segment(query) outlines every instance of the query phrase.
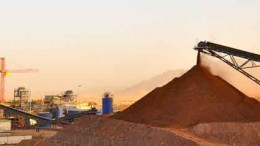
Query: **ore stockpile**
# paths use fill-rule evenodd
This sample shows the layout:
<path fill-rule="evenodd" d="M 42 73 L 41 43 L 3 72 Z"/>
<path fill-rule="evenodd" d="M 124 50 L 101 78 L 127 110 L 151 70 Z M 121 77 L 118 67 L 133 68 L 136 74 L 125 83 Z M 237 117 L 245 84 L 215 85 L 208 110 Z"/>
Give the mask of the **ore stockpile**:
<path fill-rule="evenodd" d="M 112 118 L 139 123 L 160 127 L 189 127 L 200 123 L 219 122 L 243 122 L 256 121 L 260 120 L 260 103 L 256 100 L 247 96 L 227 82 L 219 77 L 211 74 L 207 68 L 198 65 L 195 66 L 180 78 L 176 78 L 163 87 L 157 88 L 138 101 L 130 107 L 121 113 L 117 114 Z"/>

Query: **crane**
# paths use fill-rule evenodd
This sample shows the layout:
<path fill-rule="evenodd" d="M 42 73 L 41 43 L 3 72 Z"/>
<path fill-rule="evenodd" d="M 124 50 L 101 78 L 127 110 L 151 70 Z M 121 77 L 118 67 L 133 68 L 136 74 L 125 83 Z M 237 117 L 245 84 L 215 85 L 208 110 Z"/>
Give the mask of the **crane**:
<path fill-rule="evenodd" d="M 4 57 L 2 57 L 0 58 L 1 62 L 1 71 L 0 69 L 1 77 L 0 92 L 0 103 L 6 102 L 5 101 L 5 77 L 10 73 L 19 73 L 38 72 L 38 70 L 36 69 L 27 69 L 11 70 L 7 70 L 6 67 L 6 61 Z"/>

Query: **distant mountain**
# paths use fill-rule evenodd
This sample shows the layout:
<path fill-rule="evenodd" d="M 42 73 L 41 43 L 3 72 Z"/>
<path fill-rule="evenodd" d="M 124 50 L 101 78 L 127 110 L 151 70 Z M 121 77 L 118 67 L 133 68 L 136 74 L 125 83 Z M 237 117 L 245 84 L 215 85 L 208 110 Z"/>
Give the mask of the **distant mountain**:
<path fill-rule="evenodd" d="M 126 89 L 116 92 L 115 93 L 116 97 L 120 98 L 121 99 L 123 98 L 131 100 L 137 100 L 139 99 L 154 89 L 154 88 L 163 86 L 164 85 L 171 81 L 173 79 L 177 77 L 179 77 L 185 73 L 185 70 L 181 70 L 173 70 L 167 71 L 150 79 L 143 81 Z"/>

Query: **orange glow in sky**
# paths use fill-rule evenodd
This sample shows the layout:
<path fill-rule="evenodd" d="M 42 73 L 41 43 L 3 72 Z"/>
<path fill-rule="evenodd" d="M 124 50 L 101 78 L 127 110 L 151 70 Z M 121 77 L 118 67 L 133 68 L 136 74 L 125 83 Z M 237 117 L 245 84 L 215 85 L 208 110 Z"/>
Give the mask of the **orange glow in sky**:
<path fill-rule="evenodd" d="M 6 57 L 7 69 L 21 69 L 32 68 L 39 69 L 40 73 L 12 74 L 6 78 L 7 96 L 12 97 L 14 88 L 25 86 L 31 89 L 33 96 L 42 97 L 46 94 L 56 94 L 67 89 L 80 90 L 86 94 L 88 89 L 99 88 L 103 90 L 122 89 L 166 71 L 174 69 L 187 69 L 195 64 L 196 54 L 193 48 L 197 40 L 207 40 L 239 48 L 260 54 L 260 1 L 254 0 L 220 0 L 216 1 L 198 0 L 109 0 L 77 0 L 73 1 L 65 0 L 46 0 L 42 1 L 28 0 L 10 0 L 0 2 L 0 56 Z"/>

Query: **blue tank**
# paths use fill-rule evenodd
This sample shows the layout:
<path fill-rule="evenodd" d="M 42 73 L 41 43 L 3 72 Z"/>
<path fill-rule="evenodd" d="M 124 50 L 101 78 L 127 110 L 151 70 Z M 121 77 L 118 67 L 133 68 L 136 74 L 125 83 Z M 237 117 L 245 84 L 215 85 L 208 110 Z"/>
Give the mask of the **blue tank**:
<path fill-rule="evenodd" d="M 102 100 L 102 114 L 111 114 L 113 111 L 113 99 L 111 97 L 107 97 L 105 96 Z"/>

